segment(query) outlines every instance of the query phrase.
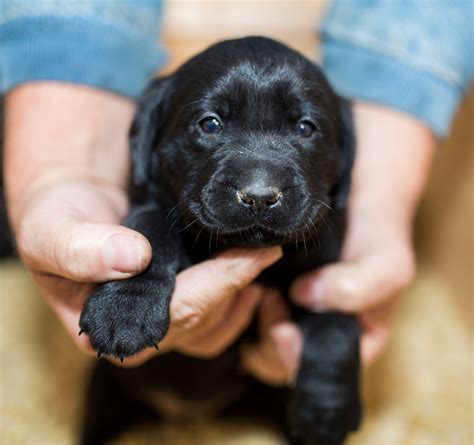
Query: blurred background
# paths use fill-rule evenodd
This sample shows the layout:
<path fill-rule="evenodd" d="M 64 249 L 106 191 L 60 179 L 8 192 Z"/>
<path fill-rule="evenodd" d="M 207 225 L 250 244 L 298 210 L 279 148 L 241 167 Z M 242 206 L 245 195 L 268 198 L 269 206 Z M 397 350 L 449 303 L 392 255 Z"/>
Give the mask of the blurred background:
<path fill-rule="evenodd" d="M 472 90 L 460 108 L 449 138 L 440 145 L 426 195 L 419 211 L 416 226 L 416 242 L 419 273 L 414 283 L 403 295 L 394 320 L 392 339 L 385 353 L 364 376 L 365 421 L 362 429 L 349 440 L 349 445 L 468 445 L 473 443 L 474 396 L 473 373 L 473 287 L 474 94 Z M 35 290 L 24 269 L 15 259 L 0 262 L 0 360 L 1 444 L 73 444 L 81 416 L 83 394 L 91 361 L 78 352 Z M 199 1 L 169 0 L 166 5 L 162 39 L 169 55 L 166 71 L 171 71 L 190 56 L 222 38 L 259 34 L 276 38 L 297 49 L 315 61 L 318 57 L 317 29 L 327 1 Z M 211 445 L 275 445 L 284 443 L 273 431 L 251 422 L 218 423 L 210 421 L 193 424 L 174 424 L 137 430 L 119 440 L 116 444 Z"/>

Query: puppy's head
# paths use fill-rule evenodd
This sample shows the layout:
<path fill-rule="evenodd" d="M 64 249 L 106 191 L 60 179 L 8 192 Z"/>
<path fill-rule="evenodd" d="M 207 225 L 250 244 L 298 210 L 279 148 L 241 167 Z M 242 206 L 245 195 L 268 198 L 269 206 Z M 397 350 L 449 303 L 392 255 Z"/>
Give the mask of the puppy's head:
<path fill-rule="evenodd" d="M 298 53 L 279 43 L 268 39 L 253 37 L 219 43 L 193 58 L 172 75 L 155 81 L 143 96 L 131 133 L 131 142 L 134 164 L 133 179 L 136 186 L 158 182 L 179 206 L 185 222 L 194 224 L 240 244 L 260 244 L 281 243 L 293 239 L 298 233 L 310 230 L 327 209 L 344 205 L 348 189 L 353 155 L 353 141 L 348 108 L 334 93 L 318 67 Z"/>

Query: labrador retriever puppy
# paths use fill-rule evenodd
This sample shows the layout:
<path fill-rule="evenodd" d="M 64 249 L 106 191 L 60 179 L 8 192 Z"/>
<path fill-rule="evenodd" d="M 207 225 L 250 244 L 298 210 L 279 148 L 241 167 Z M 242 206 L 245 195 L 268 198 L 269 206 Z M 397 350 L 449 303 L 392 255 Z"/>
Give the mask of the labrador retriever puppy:
<path fill-rule="evenodd" d="M 277 287 L 285 294 L 293 280 L 301 274 L 338 259 L 345 227 L 345 209 L 354 154 L 354 139 L 349 105 L 334 93 L 321 71 L 315 64 L 285 45 L 266 38 L 250 37 L 218 43 L 191 59 L 172 74 L 153 81 L 141 98 L 130 135 L 130 145 L 133 157 L 131 211 L 123 224 L 147 236 L 153 248 L 153 258 L 148 270 L 134 278 L 101 284 L 88 299 L 82 311 L 79 329 L 89 336 L 93 348 L 99 353 L 123 359 L 160 342 L 168 330 L 170 301 L 177 273 L 192 264 L 201 261 L 217 250 L 233 246 L 283 245 L 284 257 L 260 275 L 258 281 Z M 348 433 L 358 427 L 361 417 L 359 394 L 359 326 L 355 316 L 338 313 L 311 313 L 292 306 L 292 316 L 304 334 L 304 345 L 299 370 L 294 386 L 288 389 L 270 388 L 239 372 L 239 345 L 253 336 L 252 328 L 217 358 L 203 360 L 172 353 L 164 354 L 135 369 L 119 369 L 105 361 L 98 362 L 90 385 L 82 443 L 89 445 L 103 443 L 142 415 L 149 415 L 152 410 L 166 416 L 166 401 L 179 401 L 184 417 L 208 410 L 218 412 L 253 398 L 253 403 L 246 405 L 277 422 L 292 444 L 317 445 L 340 445 Z M 181 208 L 179 221 L 166 217 L 177 204 Z"/>

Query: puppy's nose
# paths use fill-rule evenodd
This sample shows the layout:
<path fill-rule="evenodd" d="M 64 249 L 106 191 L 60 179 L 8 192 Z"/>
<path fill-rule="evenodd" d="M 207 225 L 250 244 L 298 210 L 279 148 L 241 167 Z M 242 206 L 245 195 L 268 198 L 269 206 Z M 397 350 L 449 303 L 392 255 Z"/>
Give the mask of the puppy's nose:
<path fill-rule="evenodd" d="M 260 184 L 255 184 L 248 186 L 237 192 L 238 199 L 241 204 L 258 211 L 265 211 L 275 206 L 280 200 L 282 196 L 282 192 L 276 187 L 265 186 Z"/>

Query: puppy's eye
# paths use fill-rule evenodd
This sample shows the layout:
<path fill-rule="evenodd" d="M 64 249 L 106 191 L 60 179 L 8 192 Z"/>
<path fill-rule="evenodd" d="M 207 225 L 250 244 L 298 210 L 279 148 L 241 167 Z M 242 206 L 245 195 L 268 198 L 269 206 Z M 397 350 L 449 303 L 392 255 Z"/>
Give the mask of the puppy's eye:
<path fill-rule="evenodd" d="M 296 134 L 304 138 L 309 138 L 316 130 L 316 126 L 311 122 L 307 120 L 302 120 L 295 126 L 294 130 Z"/>
<path fill-rule="evenodd" d="M 220 121 L 215 117 L 211 116 L 203 119 L 199 122 L 199 124 L 202 130 L 206 133 L 211 134 L 215 134 L 219 133 L 222 129 L 222 127 Z"/>

